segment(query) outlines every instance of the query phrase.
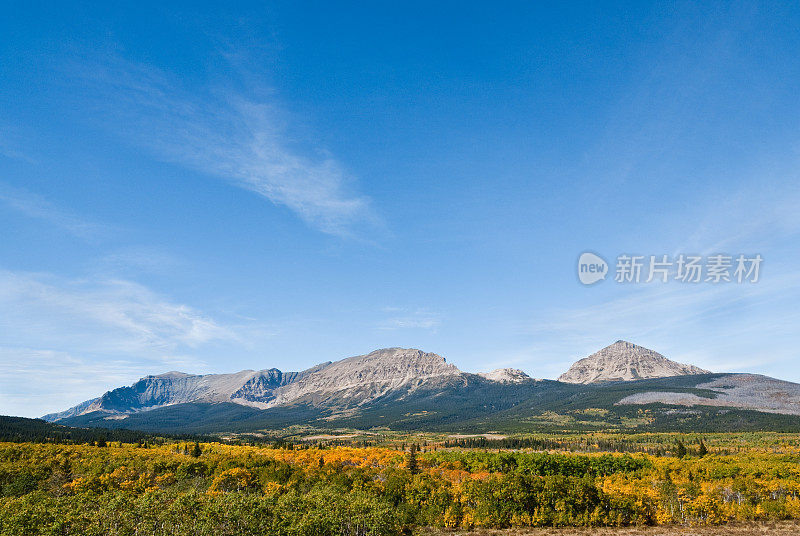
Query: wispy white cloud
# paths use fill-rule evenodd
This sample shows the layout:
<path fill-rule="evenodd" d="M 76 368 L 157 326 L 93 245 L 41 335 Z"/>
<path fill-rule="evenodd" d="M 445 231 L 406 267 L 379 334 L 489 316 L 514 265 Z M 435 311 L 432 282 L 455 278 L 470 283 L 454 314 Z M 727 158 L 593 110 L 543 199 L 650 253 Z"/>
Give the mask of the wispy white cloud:
<path fill-rule="evenodd" d="M 108 358 L 100 360 L 76 356 L 68 352 L 55 350 L 23 347 L 0 346 L 0 414 L 34 416 L 62 410 L 101 394 L 110 389 L 129 384 L 148 370 L 163 370 L 184 369 L 188 366 L 198 367 L 198 359 L 179 356 L 162 356 L 145 365 L 141 360 L 118 358 Z"/>
<path fill-rule="evenodd" d="M 194 347 L 212 340 L 235 338 L 235 333 L 187 305 L 172 302 L 139 284 L 123 280 L 90 281 L 86 280 L 67 280 L 47 275 L 20 272 L 0 271 L 0 325 L 4 326 L 4 342 L 11 340 L 23 345 L 31 340 L 48 341 L 55 347 L 63 346 L 66 341 L 99 351 L 143 351 L 155 349 L 161 352 L 183 347 Z M 98 338 L 97 333 L 101 329 L 107 336 Z"/>
<path fill-rule="evenodd" d="M 79 67 L 75 70 L 96 98 L 98 110 L 105 116 L 107 127 L 135 143 L 146 147 L 164 159 L 232 182 L 294 212 L 310 226 L 326 233 L 341 236 L 357 236 L 356 228 L 375 225 L 380 220 L 370 206 L 370 199 L 354 191 L 355 180 L 335 158 L 310 144 L 292 140 L 288 132 L 286 115 L 269 99 L 256 100 L 228 90 L 187 90 L 167 74 L 150 67 L 113 58 L 103 64 Z"/>
<path fill-rule="evenodd" d="M 83 238 L 98 238 L 107 232 L 107 227 L 91 222 L 57 206 L 38 195 L 0 182 L 0 201 L 4 206 L 28 217 L 41 220 L 61 228 L 74 235 Z"/>
<path fill-rule="evenodd" d="M 36 417 L 51 412 L 61 410 L 98 395 L 113 387 L 126 384 L 138 373 L 134 362 L 108 359 L 100 361 L 79 359 L 67 352 L 35 348 L 0 346 L 0 414 Z"/>
<path fill-rule="evenodd" d="M 677 230 L 682 231 L 681 253 L 695 252 L 707 255 L 726 251 L 747 252 L 751 253 L 762 252 L 800 234 L 800 211 L 796 210 L 800 202 L 800 186 L 797 169 L 800 162 L 792 162 L 788 170 L 778 170 L 760 169 L 747 171 L 745 184 L 724 192 L 715 192 L 711 198 L 696 204 L 694 208 L 686 211 L 678 221 Z M 759 188 L 753 188 L 752 184 L 759 184 Z"/>
<path fill-rule="evenodd" d="M 209 372 L 203 356 L 223 350 L 229 353 L 246 348 L 254 336 L 264 337 L 261 327 L 252 323 L 225 324 L 188 305 L 176 302 L 138 283 L 122 280 L 67 279 L 39 273 L 0 271 L 0 413 L 33 416 L 60 409 L 100 394 L 109 388 L 127 384 L 146 374 L 181 369 L 191 372 Z"/>
<path fill-rule="evenodd" d="M 92 262 L 92 266 L 101 274 L 136 273 L 169 273 L 183 266 L 183 261 L 161 248 L 146 246 L 126 246 L 115 249 Z"/>
<path fill-rule="evenodd" d="M 378 325 L 379 329 L 386 330 L 411 329 L 419 329 L 435 331 L 440 326 L 441 322 L 440 316 L 436 313 L 422 309 L 414 310 L 409 310 L 401 308 L 387 308 L 383 310 L 391 315 L 387 318 L 383 319 Z"/>
<path fill-rule="evenodd" d="M 554 309 L 534 320 L 531 332 L 536 341 L 526 351 L 542 364 L 542 375 L 554 378 L 576 359 L 584 357 L 617 339 L 623 339 L 655 349 L 674 359 L 717 371 L 735 371 L 752 370 L 769 373 L 770 365 L 798 357 L 792 344 L 800 318 L 800 312 L 793 306 L 785 289 L 800 286 L 800 276 L 791 273 L 773 275 L 755 284 L 709 284 L 685 285 L 678 283 L 641 285 L 630 289 L 624 295 L 597 301 L 586 307 Z"/>

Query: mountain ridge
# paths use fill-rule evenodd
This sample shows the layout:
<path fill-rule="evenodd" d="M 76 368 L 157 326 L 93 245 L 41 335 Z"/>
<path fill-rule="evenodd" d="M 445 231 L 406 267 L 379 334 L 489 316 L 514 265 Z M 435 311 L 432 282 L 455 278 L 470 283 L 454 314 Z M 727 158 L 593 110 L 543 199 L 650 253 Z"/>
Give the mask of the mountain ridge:
<path fill-rule="evenodd" d="M 441 356 L 416 349 L 396 348 L 384 348 L 363 355 L 346 358 L 335 362 L 327 361 L 300 372 L 285 372 L 272 368 L 255 371 L 250 369 L 233 373 L 201 375 L 175 371 L 143 377 L 132 385 L 113 389 L 96 398 L 81 403 L 64 411 L 45 415 L 43 419 L 53 421 L 98 411 L 114 415 L 135 413 L 183 403 L 199 402 L 206 403 L 230 402 L 259 409 L 266 409 L 276 406 L 306 402 L 314 404 L 333 402 L 337 395 L 343 395 L 349 405 L 360 405 L 398 390 L 412 392 L 423 384 L 465 381 L 465 374 Z"/>
<path fill-rule="evenodd" d="M 299 424 L 304 426 L 441 430 L 480 430 L 507 429 L 525 430 L 596 429 L 601 426 L 623 429 L 635 423 L 671 431 L 686 426 L 751 429 L 770 426 L 800 431 L 800 385 L 753 374 L 713 374 L 693 366 L 676 363 L 651 350 L 621 340 L 595 353 L 607 356 L 592 365 L 610 364 L 607 371 L 585 367 L 587 357 L 572 365 L 584 374 L 585 383 L 534 379 L 518 369 L 505 368 L 483 373 L 463 372 L 439 355 L 409 348 L 387 348 L 333 362 L 327 361 L 300 372 L 284 372 L 274 368 L 225 374 L 194 375 L 175 371 L 144 377 L 130 386 L 117 388 L 45 419 L 69 425 L 208 433 L 278 429 Z M 585 415 L 606 415 L 599 422 Z M 619 359 L 622 350 L 634 357 Z M 638 378 L 626 381 L 626 374 Z"/>
<path fill-rule="evenodd" d="M 193 374 L 177 371 L 145 376 L 130 386 L 119 387 L 63 411 L 44 415 L 43 420 L 54 421 L 96 412 L 105 413 L 110 417 L 124 415 L 187 403 L 218 403 L 229 402 L 262 410 L 295 404 L 344 408 L 359 408 L 385 397 L 404 398 L 422 388 L 442 390 L 454 386 L 465 386 L 480 379 L 501 385 L 522 385 L 536 381 L 519 369 L 505 368 L 474 374 L 461 371 L 440 355 L 413 348 L 390 347 L 335 361 L 325 361 L 305 370 L 284 372 L 276 368 L 257 370 L 248 369 L 233 373 L 215 374 Z M 641 356 L 674 364 L 656 352 L 622 341 L 618 341 L 590 357 L 577 362 L 558 380 L 573 383 L 593 382 L 564 380 L 576 367 L 598 355 L 620 346 Z M 660 377 L 652 374 L 646 377 Z"/>

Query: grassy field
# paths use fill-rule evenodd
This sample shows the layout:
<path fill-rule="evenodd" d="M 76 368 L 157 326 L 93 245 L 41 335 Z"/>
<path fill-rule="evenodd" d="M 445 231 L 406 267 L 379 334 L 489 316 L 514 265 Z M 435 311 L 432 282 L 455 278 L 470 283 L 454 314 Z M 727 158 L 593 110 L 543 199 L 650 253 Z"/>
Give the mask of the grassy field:
<path fill-rule="evenodd" d="M 552 528 L 496 529 L 486 529 L 465 531 L 461 530 L 452 531 L 432 530 L 422 533 L 428 536 L 729 536 L 795 536 L 800 534 L 800 522 L 794 521 L 738 524 L 734 523 L 720 526 L 700 527 L 627 527 L 619 528 L 613 527 L 591 528 Z"/>

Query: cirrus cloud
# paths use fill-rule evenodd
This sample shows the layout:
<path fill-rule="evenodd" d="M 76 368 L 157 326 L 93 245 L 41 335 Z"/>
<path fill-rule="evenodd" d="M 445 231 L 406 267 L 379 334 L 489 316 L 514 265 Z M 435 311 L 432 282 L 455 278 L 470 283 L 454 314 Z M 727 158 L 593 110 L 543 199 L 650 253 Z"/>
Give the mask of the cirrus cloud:
<path fill-rule="evenodd" d="M 145 147 L 163 159 L 231 182 L 293 212 L 310 226 L 325 233 L 342 237 L 357 236 L 356 228 L 377 225 L 380 220 L 373 210 L 369 198 L 354 191 L 355 180 L 338 160 L 311 142 L 293 139 L 287 132 L 287 114 L 268 98 L 254 98 L 255 94 L 265 94 L 263 90 L 245 94 L 230 90 L 205 87 L 188 90 L 167 73 L 151 67 L 112 57 L 100 63 L 77 65 L 72 73 L 96 104 L 95 108 L 105 127 L 138 145 Z"/>

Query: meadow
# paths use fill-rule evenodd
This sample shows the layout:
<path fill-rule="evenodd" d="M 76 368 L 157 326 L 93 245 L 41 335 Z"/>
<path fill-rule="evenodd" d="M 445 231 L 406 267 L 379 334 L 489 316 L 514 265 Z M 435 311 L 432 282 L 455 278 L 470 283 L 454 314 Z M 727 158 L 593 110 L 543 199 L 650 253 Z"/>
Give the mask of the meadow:
<path fill-rule="evenodd" d="M 0 535 L 40 535 L 385 535 L 421 532 L 516 531 L 547 527 L 628 527 L 628 531 L 645 527 L 709 527 L 741 523 L 783 522 L 800 518 L 800 452 L 796 436 L 781 434 L 723 434 L 689 437 L 665 434 L 611 439 L 575 436 L 549 439 L 551 449 L 501 448 L 505 444 L 526 440 L 469 438 L 396 442 L 383 446 L 347 446 L 328 441 L 250 445 L 172 441 L 159 444 L 96 441 L 92 444 L 0 443 Z M 602 452 L 604 446 L 625 447 L 635 452 Z M 567 448 L 578 440 L 586 453 Z M 471 441 L 485 448 L 464 448 Z"/>

